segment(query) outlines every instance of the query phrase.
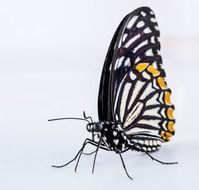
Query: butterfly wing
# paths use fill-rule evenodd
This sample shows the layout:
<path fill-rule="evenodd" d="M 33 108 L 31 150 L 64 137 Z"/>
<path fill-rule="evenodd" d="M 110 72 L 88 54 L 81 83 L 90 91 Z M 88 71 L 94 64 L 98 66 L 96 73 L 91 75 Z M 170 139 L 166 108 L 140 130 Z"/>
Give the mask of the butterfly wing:
<path fill-rule="evenodd" d="M 165 79 L 165 73 L 162 67 L 162 59 L 159 52 L 160 48 L 160 44 L 158 40 L 159 32 L 155 16 L 151 9 L 147 7 L 141 7 L 127 15 L 117 30 L 112 47 L 111 58 L 106 64 L 106 73 L 102 73 L 102 78 L 108 78 L 106 85 L 106 93 L 103 94 L 101 100 L 101 105 L 108 104 L 108 112 L 104 109 L 104 113 L 108 116 L 111 121 L 122 123 L 122 127 L 129 140 L 135 142 L 139 143 L 143 150 L 148 150 L 157 148 L 162 142 L 170 140 L 170 138 L 174 133 L 173 126 L 175 122 L 173 114 L 174 107 L 170 100 L 171 91 L 167 86 Z M 100 92 L 103 88 L 103 84 L 100 89 Z"/>

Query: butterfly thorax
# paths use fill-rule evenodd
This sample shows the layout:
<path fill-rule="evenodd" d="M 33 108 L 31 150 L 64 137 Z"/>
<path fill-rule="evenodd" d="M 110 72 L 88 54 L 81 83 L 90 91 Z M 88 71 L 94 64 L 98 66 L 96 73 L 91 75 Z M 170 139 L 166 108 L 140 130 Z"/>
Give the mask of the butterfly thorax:
<path fill-rule="evenodd" d="M 100 121 L 102 122 L 97 122 L 87 125 L 87 130 L 92 133 L 93 140 L 97 143 L 98 143 L 101 138 L 101 145 L 109 149 L 110 150 L 117 152 L 122 152 L 128 149 L 128 141 L 126 136 L 120 124 L 116 124 L 113 122 L 104 122 Z"/>

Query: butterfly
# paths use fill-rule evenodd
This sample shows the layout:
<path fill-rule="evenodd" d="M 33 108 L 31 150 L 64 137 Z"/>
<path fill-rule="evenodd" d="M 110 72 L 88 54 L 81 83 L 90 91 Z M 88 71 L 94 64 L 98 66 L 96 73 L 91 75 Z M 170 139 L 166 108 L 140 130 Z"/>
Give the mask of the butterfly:
<path fill-rule="evenodd" d="M 165 72 L 162 65 L 162 59 L 160 54 L 159 29 L 153 11 L 148 7 L 141 7 L 126 15 L 119 25 L 112 39 L 106 56 L 102 72 L 99 90 L 98 101 L 98 111 L 99 121 L 94 123 L 92 118 L 86 116 L 85 111 L 82 118 L 62 118 L 52 119 L 48 121 L 64 119 L 79 119 L 87 122 L 87 130 L 92 134 L 92 138 L 87 138 L 84 142 L 81 148 L 75 157 L 69 162 L 60 166 L 52 166 L 57 168 L 64 167 L 77 159 L 75 170 L 76 172 L 81 155 L 86 153 L 82 152 L 88 143 L 96 147 L 96 151 L 89 153 L 94 154 L 93 171 L 94 172 L 95 163 L 97 155 L 99 149 L 116 152 L 120 157 L 125 171 L 130 180 L 132 178 L 127 171 L 122 155 L 125 151 L 132 150 L 141 151 L 154 160 L 163 164 L 175 164 L 178 162 L 163 162 L 151 156 L 150 152 L 158 150 L 164 142 L 168 142 L 175 133 L 174 127 L 175 121 L 173 114 L 174 106 L 170 101 L 171 91 L 165 80 Z"/>

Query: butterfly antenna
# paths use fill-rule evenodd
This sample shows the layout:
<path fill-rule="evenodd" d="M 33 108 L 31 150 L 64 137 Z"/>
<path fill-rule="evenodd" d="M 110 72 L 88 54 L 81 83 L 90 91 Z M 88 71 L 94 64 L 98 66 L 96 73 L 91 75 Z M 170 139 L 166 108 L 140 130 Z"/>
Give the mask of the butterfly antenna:
<path fill-rule="evenodd" d="M 86 116 L 86 114 L 84 110 L 83 112 L 83 116 L 86 120 L 90 119 L 93 124 L 93 122 L 92 117 L 90 116 Z"/>
<path fill-rule="evenodd" d="M 82 120 L 87 122 L 90 123 L 88 119 L 86 118 L 80 118 L 72 117 L 68 117 L 66 118 L 60 118 L 50 119 L 47 121 L 51 121 L 64 120 Z"/>

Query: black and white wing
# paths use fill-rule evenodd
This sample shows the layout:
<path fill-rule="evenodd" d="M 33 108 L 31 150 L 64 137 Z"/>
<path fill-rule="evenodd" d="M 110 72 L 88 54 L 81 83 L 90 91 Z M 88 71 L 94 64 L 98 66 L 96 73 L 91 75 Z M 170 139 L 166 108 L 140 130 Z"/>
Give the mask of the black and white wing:
<path fill-rule="evenodd" d="M 175 122 L 173 115 L 174 107 L 170 100 L 171 91 L 167 86 L 165 79 L 165 73 L 162 67 L 162 59 L 159 52 L 160 50 L 160 44 L 158 40 L 159 32 L 153 11 L 147 7 L 141 7 L 126 16 L 117 30 L 115 37 L 115 42 L 112 46 L 111 55 L 109 61 L 106 65 L 107 69 L 106 71 L 108 78 L 106 82 L 106 94 L 103 95 L 101 101 L 102 105 L 107 102 L 108 107 L 107 112 L 103 112 L 108 116 L 111 121 L 121 123 L 124 132 L 130 141 L 140 144 L 141 150 L 148 151 L 154 150 L 160 146 L 162 142 L 170 140 L 170 136 L 174 135 L 174 130 L 173 126 Z M 107 100 L 103 101 L 106 95 Z"/>

